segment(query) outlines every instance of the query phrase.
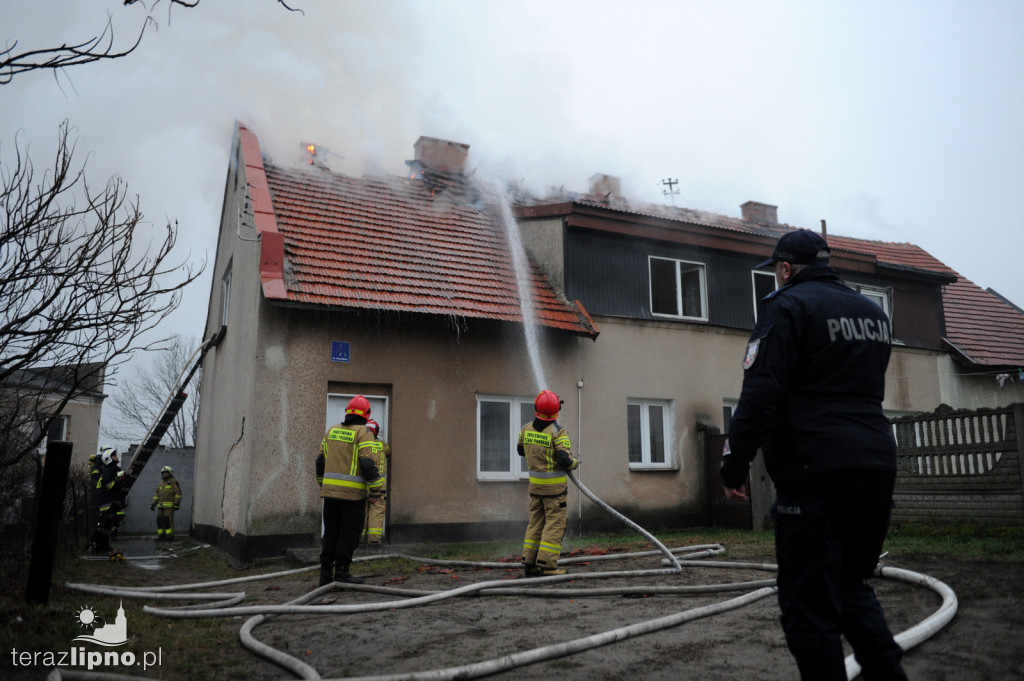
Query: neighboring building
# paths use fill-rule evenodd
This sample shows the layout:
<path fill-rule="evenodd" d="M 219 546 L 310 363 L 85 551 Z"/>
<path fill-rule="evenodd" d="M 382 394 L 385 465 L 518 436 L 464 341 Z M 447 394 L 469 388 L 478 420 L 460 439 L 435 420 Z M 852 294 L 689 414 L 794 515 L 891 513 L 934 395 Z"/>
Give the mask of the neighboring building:
<path fill-rule="evenodd" d="M 536 311 L 535 323 L 522 324 L 514 252 L 508 244 L 502 198 L 463 173 L 468 146 L 424 137 L 417 141 L 409 177 L 350 178 L 313 166 L 285 168 L 264 160 L 255 134 L 238 125 L 231 153 L 205 338 L 226 324 L 228 334 L 204 359 L 193 513 L 194 533 L 241 556 L 277 553 L 289 546 L 314 546 L 320 530 L 320 501 L 312 464 L 326 426 L 340 420 L 350 395 L 366 394 L 392 448 L 388 532 L 393 539 L 468 539 L 521 534 L 527 518 L 527 487 L 514 436 L 532 416 L 532 399 L 541 388 L 555 389 L 565 401 L 561 417 L 583 462 L 577 475 L 595 494 L 627 515 L 654 528 L 707 524 L 709 517 L 707 435 L 726 428 L 742 382 L 741 361 L 760 298 L 775 286 L 770 273 L 752 270 L 790 226 L 778 223 L 776 206 L 747 201 L 740 219 L 674 207 L 630 206 L 611 176 L 595 175 L 589 194 L 540 198 L 511 196 L 526 251 L 525 277 Z M 1015 378 L 1000 387 L 994 376 L 1024 364 L 1024 314 L 998 296 L 975 287 L 916 246 L 829 237 L 834 263 L 845 279 L 890 311 L 896 340 L 885 407 L 895 415 L 949 406 L 996 406 L 1024 399 L 1024 386 Z M 589 528 L 607 525 L 604 513 L 584 499 L 573 498 L 573 516 Z M 543 379 L 535 379 L 525 328 L 535 332 Z"/>
<path fill-rule="evenodd" d="M 102 404 L 105 399 L 104 388 L 105 366 L 99 362 L 72 366 L 38 367 L 13 372 L 2 387 L 4 408 L 17 409 L 17 415 L 4 417 L 4 423 L 18 423 L 14 427 L 22 430 L 27 439 L 34 438 L 51 417 L 45 436 L 39 447 L 40 454 L 45 454 L 47 441 L 68 441 L 73 444 L 72 466 L 87 467 L 89 456 L 97 452 Z"/>

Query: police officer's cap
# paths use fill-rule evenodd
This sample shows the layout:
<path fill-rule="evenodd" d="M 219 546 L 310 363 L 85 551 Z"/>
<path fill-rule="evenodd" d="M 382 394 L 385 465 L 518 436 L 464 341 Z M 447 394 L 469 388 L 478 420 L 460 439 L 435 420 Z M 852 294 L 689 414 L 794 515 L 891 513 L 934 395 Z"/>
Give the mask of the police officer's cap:
<path fill-rule="evenodd" d="M 808 265 L 828 262 L 830 249 L 822 236 L 810 230 L 801 229 L 786 233 L 779 240 L 770 258 L 758 264 L 755 269 L 759 269 L 771 266 L 778 262 L 788 262 L 793 264 Z"/>

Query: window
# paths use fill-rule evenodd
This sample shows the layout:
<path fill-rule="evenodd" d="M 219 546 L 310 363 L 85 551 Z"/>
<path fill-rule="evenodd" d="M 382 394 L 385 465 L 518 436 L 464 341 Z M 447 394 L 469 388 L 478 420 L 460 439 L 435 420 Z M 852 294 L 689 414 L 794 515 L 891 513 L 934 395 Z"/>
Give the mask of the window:
<path fill-rule="evenodd" d="M 774 273 L 755 270 L 752 271 L 754 316 L 755 322 L 757 321 L 764 297 L 773 291 L 777 289 L 777 282 Z"/>
<path fill-rule="evenodd" d="M 685 319 L 707 320 L 705 266 L 700 263 L 650 256 L 649 261 L 651 309 L 653 315 Z"/>
<path fill-rule="evenodd" d="M 669 450 L 672 439 L 671 406 L 669 401 L 655 400 L 629 399 L 627 403 L 627 429 L 629 465 L 631 469 L 668 469 L 673 467 Z"/>
<path fill-rule="evenodd" d="M 385 395 L 373 395 L 365 393 L 360 393 L 369 400 L 371 412 L 370 417 L 379 424 L 381 429 L 379 435 L 380 439 L 388 441 L 389 415 L 389 398 Z M 343 422 L 345 418 L 345 410 L 350 400 L 354 397 L 356 393 L 329 393 L 328 397 L 325 424 L 325 430 L 336 424 Z"/>
<path fill-rule="evenodd" d="M 722 433 L 727 435 L 729 433 L 732 417 L 738 405 L 738 400 L 724 399 L 723 402 L 722 412 L 723 416 L 723 429 Z"/>
<path fill-rule="evenodd" d="M 221 326 L 227 326 L 228 322 L 228 317 L 230 305 L 230 300 L 232 277 L 232 269 L 229 263 L 228 268 L 222 278 L 222 293 Z"/>
<path fill-rule="evenodd" d="M 46 442 L 57 441 L 66 441 L 68 433 L 68 416 L 58 415 L 54 419 L 50 424 L 46 434 Z"/>
<path fill-rule="evenodd" d="M 874 286 L 863 285 L 847 282 L 845 283 L 859 293 L 860 293 L 879 306 L 891 320 L 890 299 L 890 289 Z"/>
<path fill-rule="evenodd" d="M 529 478 L 525 458 L 519 456 L 517 451 L 518 435 L 522 426 L 534 418 L 533 397 L 478 396 L 477 476 L 479 480 L 490 480 L 509 481 Z"/>

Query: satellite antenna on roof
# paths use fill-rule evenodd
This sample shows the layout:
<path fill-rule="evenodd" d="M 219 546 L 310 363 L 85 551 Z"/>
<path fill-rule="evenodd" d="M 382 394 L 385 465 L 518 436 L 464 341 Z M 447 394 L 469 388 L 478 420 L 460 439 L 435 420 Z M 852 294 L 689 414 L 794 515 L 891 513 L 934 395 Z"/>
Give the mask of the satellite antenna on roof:
<path fill-rule="evenodd" d="M 663 194 L 669 196 L 673 206 L 675 206 L 674 197 L 679 194 L 679 190 L 674 188 L 679 183 L 678 179 L 672 179 L 671 178 L 663 180 L 659 183 L 668 188 L 663 190 Z"/>

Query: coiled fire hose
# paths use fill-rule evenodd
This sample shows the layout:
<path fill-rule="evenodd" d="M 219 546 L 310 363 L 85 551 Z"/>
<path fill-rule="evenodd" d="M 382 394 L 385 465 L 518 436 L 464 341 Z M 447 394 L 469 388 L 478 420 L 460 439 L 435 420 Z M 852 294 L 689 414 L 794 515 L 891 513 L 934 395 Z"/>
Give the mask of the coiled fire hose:
<path fill-rule="evenodd" d="M 662 553 L 671 569 L 615 571 L 541 577 L 518 580 L 522 586 L 510 587 L 507 580 L 491 580 L 444 591 L 425 591 L 336 583 L 318 588 L 286 604 L 233 607 L 245 597 L 244 593 L 201 593 L 194 590 L 224 586 L 317 570 L 317 566 L 247 577 L 196 584 L 145 588 L 127 588 L 69 583 L 67 587 L 88 592 L 134 598 L 213 601 L 204 604 L 170 608 L 144 606 L 143 611 L 155 615 L 174 618 L 218 617 L 251 615 L 238 633 L 244 647 L 302 679 L 323 679 L 313 666 L 257 640 L 252 633 L 256 627 L 279 614 L 351 614 L 408 608 L 466 595 L 509 595 L 539 597 L 573 597 L 633 593 L 700 593 L 755 589 L 738 597 L 565 642 L 519 652 L 489 660 L 441 669 L 347 679 L 343 681 L 445 681 L 479 678 L 517 667 L 564 656 L 671 627 L 747 605 L 777 592 L 772 579 L 706 586 L 648 586 L 605 589 L 553 589 L 537 588 L 568 581 L 580 582 L 617 577 L 639 577 L 680 573 L 683 567 L 723 567 L 775 571 L 777 566 L 769 564 L 700 560 L 725 551 L 720 544 L 668 548 L 643 529 L 596 497 L 570 473 L 569 477 L 587 497 L 651 541 L 659 551 L 563 559 L 560 563 L 621 559 Z M 876 575 L 924 586 L 936 591 L 943 599 L 942 605 L 926 619 L 894 637 L 906 651 L 935 634 L 954 617 L 957 605 L 955 594 L 945 584 L 929 576 L 896 568 L 878 567 Z M 401 600 L 341 605 L 306 605 L 313 600 L 334 589 L 363 591 L 399 596 Z M 355 561 L 401 558 L 436 565 L 508 568 L 507 562 L 483 562 L 428 559 L 400 553 L 358 557 Z M 143 681 L 140 677 L 56 668 L 47 679 L 57 681 L 63 678 L 87 681 Z M 854 679 L 861 671 L 851 654 L 846 660 L 847 678 Z M 681 562 L 675 554 L 687 552 Z"/>

